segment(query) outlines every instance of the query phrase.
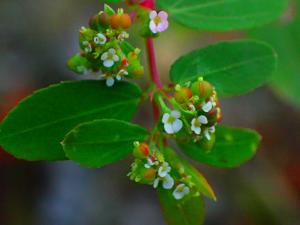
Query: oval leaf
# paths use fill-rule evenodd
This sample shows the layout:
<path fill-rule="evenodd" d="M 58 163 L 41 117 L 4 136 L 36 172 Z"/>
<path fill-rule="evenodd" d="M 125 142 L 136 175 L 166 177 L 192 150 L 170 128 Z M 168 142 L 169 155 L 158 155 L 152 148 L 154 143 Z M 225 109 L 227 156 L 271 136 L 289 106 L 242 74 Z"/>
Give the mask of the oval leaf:
<path fill-rule="evenodd" d="M 165 219 L 168 225 L 202 225 L 204 221 L 204 203 L 202 197 L 193 197 L 189 198 L 184 201 L 179 201 L 174 198 L 169 190 L 165 190 L 161 188 L 158 190 L 158 194 L 162 208 Z"/>
<path fill-rule="evenodd" d="M 185 26 L 196 29 L 201 29 L 217 31 L 221 31 L 239 29 L 244 29 L 256 27 L 271 22 L 282 14 L 287 5 L 288 0 L 209 0 L 158 0 L 158 5 L 165 10 L 168 11 L 172 19 Z"/>
<path fill-rule="evenodd" d="M 243 163 L 251 159 L 255 154 L 259 143 L 261 139 L 260 135 L 256 132 L 248 129 L 233 128 L 222 126 L 218 126 L 216 130 L 216 141 L 215 145 L 211 151 L 207 152 L 194 143 L 180 144 L 179 145 L 184 152 L 193 159 L 205 164 L 217 167 L 224 168 L 231 168 L 239 166 Z"/>
<path fill-rule="evenodd" d="M 109 119 L 104 120 L 98 120 L 82 124 L 73 129 L 66 137 L 62 144 L 67 157 L 83 166 L 92 167 L 101 167 L 118 160 L 122 159 L 132 152 L 133 148 L 133 143 L 136 141 L 144 141 L 148 131 L 141 127 L 124 121 Z"/>
<path fill-rule="evenodd" d="M 170 75 L 173 82 L 182 84 L 187 82 L 196 80 L 200 76 L 209 81 L 215 86 L 218 92 L 219 96 L 231 96 L 244 94 L 262 85 L 269 80 L 276 67 L 277 58 L 276 54 L 272 48 L 266 44 L 261 42 L 250 40 L 243 40 L 239 41 L 232 41 L 222 42 L 206 47 L 206 48 L 194 51 L 178 59 L 173 65 L 171 69 Z"/>
<path fill-rule="evenodd" d="M 0 126 L 0 142 L 6 151 L 18 158 L 29 160 L 60 160 L 65 159 L 65 155 L 60 143 L 68 132 L 77 125 L 81 123 L 97 119 L 110 118 L 117 118 L 123 120 L 127 120 L 131 119 L 136 109 L 141 93 L 137 86 L 127 83 L 118 83 L 112 88 L 107 88 L 104 82 L 100 81 L 93 81 L 77 81 L 60 83 L 38 91 L 31 96 L 25 99 L 9 113 Z"/>

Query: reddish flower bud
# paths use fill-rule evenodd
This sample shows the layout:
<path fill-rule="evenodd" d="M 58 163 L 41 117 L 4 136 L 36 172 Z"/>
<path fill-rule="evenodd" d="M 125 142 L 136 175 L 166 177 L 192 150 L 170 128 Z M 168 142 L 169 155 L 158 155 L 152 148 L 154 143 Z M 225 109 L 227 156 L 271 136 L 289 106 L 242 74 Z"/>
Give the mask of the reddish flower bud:
<path fill-rule="evenodd" d="M 137 158 L 143 159 L 148 157 L 150 155 L 150 151 L 149 146 L 145 143 L 138 144 L 140 143 L 136 144 L 133 152 L 133 155 Z"/>
<path fill-rule="evenodd" d="M 179 89 L 175 92 L 174 97 L 177 102 L 181 104 L 185 103 L 190 99 L 191 99 L 193 94 L 191 90 L 189 88 L 185 87 L 180 87 L 182 88 L 177 88 Z"/>
<path fill-rule="evenodd" d="M 202 100 L 204 100 L 211 96 L 213 93 L 213 87 L 209 82 L 201 80 L 200 80 L 193 83 L 191 89 L 193 93 L 194 94 L 198 96 Z"/>
<path fill-rule="evenodd" d="M 132 22 L 131 17 L 130 18 L 129 14 L 124 14 L 120 16 L 120 20 L 119 23 L 121 24 L 119 24 L 121 28 L 126 29 L 127 29 L 131 26 Z"/>

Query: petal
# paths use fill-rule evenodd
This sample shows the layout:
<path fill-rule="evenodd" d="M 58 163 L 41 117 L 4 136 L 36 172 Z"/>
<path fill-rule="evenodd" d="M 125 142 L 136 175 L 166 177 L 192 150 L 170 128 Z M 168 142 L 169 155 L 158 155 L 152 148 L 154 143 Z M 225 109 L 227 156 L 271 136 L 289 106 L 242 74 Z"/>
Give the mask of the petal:
<path fill-rule="evenodd" d="M 213 105 L 211 101 L 207 102 L 202 108 L 202 109 L 204 112 L 208 112 L 211 111 L 212 107 L 213 109 Z"/>
<path fill-rule="evenodd" d="M 163 183 L 163 188 L 169 190 L 170 188 L 171 190 L 174 185 L 174 179 L 169 175 L 167 175 L 164 180 Z"/>
<path fill-rule="evenodd" d="M 152 10 L 149 15 L 149 17 L 152 21 L 156 16 L 157 18 L 157 12 L 154 10 Z"/>
<path fill-rule="evenodd" d="M 213 126 L 209 128 L 209 130 L 211 133 L 215 133 L 215 126 Z"/>
<path fill-rule="evenodd" d="M 116 78 L 116 80 L 120 81 L 122 79 L 121 75 L 117 75 Z"/>
<path fill-rule="evenodd" d="M 205 130 L 205 134 L 204 134 L 207 140 L 211 140 L 211 137 L 208 131 L 209 130 Z"/>
<path fill-rule="evenodd" d="M 109 53 L 113 54 L 117 53 L 116 52 L 114 48 L 110 48 L 108 51 Z"/>
<path fill-rule="evenodd" d="M 157 26 L 154 21 L 151 21 L 149 25 L 149 27 L 151 31 L 151 32 L 156 33 L 157 33 Z"/>
<path fill-rule="evenodd" d="M 181 117 L 181 113 L 179 111 L 175 110 L 174 109 L 171 113 L 171 116 L 177 119 Z"/>
<path fill-rule="evenodd" d="M 159 181 L 159 178 L 157 178 L 154 180 L 153 187 L 156 189 L 158 187 L 160 179 Z"/>
<path fill-rule="evenodd" d="M 201 124 L 207 124 L 208 122 L 208 120 L 206 116 L 202 115 L 198 117 L 199 120 Z"/>
<path fill-rule="evenodd" d="M 108 57 L 108 53 L 106 52 L 102 54 L 101 59 L 103 61 L 107 59 Z"/>
<path fill-rule="evenodd" d="M 170 114 L 166 113 L 163 115 L 162 121 L 163 123 L 167 123 L 168 119 L 169 121 Z"/>
<path fill-rule="evenodd" d="M 159 32 L 163 32 L 168 29 L 169 25 L 168 21 L 166 21 L 159 23 L 157 26 L 157 31 Z"/>
<path fill-rule="evenodd" d="M 196 127 L 191 129 L 193 130 L 195 134 L 200 135 L 201 133 L 201 128 L 200 127 Z"/>
<path fill-rule="evenodd" d="M 158 175 L 163 178 L 164 176 L 165 178 L 168 174 L 168 173 L 163 167 L 160 167 L 158 171 Z"/>
<path fill-rule="evenodd" d="M 170 134 L 174 134 L 174 132 L 173 128 L 171 124 L 166 123 L 164 124 L 164 128 L 166 132 L 166 133 Z"/>
<path fill-rule="evenodd" d="M 113 86 L 115 81 L 114 80 L 112 77 L 110 77 L 106 80 L 106 84 L 108 87 L 112 87 Z"/>
<path fill-rule="evenodd" d="M 119 56 L 117 55 L 113 55 L 113 60 L 117 62 L 118 60 L 119 62 Z"/>
<path fill-rule="evenodd" d="M 189 187 L 185 187 L 183 191 L 184 195 L 190 194 L 189 193 L 190 191 Z"/>
<path fill-rule="evenodd" d="M 160 11 L 158 14 L 159 17 L 163 20 L 167 20 L 168 18 L 168 13 L 164 11 Z"/>
<path fill-rule="evenodd" d="M 174 132 L 176 133 L 181 130 L 181 129 L 183 126 L 183 122 L 181 120 L 177 119 L 177 121 L 176 119 L 172 125 Z"/>
<path fill-rule="evenodd" d="M 114 65 L 114 61 L 112 60 L 105 60 L 103 64 L 104 66 L 108 68 L 113 66 Z"/>

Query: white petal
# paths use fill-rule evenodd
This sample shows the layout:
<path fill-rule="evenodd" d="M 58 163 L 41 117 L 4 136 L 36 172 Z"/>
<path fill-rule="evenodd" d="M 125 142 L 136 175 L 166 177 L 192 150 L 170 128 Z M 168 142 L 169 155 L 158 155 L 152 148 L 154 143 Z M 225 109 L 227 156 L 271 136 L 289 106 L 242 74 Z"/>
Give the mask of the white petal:
<path fill-rule="evenodd" d="M 97 44 L 99 43 L 99 38 L 98 37 L 94 37 L 94 43 Z"/>
<path fill-rule="evenodd" d="M 149 17 L 152 21 L 156 16 L 157 18 L 157 12 L 153 10 L 153 11 L 150 12 Z"/>
<path fill-rule="evenodd" d="M 175 110 L 174 109 L 171 113 L 171 116 L 177 119 L 181 117 L 181 113 L 179 111 Z"/>
<path fill-rule="evenodd" d="M 154 181 L 153 186 L 155 189 L 157 188 L 160 180 L 158 179 L 160 178 L 156 178 Z"/>
<path fill-rule="evenodd" d="M 118 60 L 119 62 L 119 56 L 117 55 L 113 55 L 113 60 L 117 62 Z"/>
<path fill-rule="evenodd" d="M 209 130 L 205 130 L 205 136 L 207 140 L 211 140 L 211 137 L 208 131 Z"/>
<path fill-rule="evenodd" d="M 120 81 L 122 79 L 121 75 L 117 75 L 116 78 L 116 80 Z"/>
<path fill-rule="evenodd" d="M 168 190 L 172 188 L 174 185 L 174 179 L 169 175 L 167 175 L 163 181 L 163 188 Z"/>
<path fill-rule="evenodd" d="M 168 13 L 167 13 L 164 11 L 160 11 L 158 14 L 159 17 L 163 20 L 167 20 L 168 18 Z"/>
<path fill-rule="evenodd" d="M 171 114 L 165 113 L 163 116 L 162 121 L 163 123 L 167 123 L 169 119 L 170 115 Z"/>
<path fill-rule="evenodd" d="M 211 111 L 212 107 L 213 109 L 213 105 L 211 101 L 207 102 L 202 108 L 202 109 L 204 112 L 208 112 Z"/>
<path fill-rule="evenodd" d="M 185 187 L 183 191 L 184 196 L 185 195 L 189 194 L 190 190 L 189 187 Z"/>
<path fill-rule="evenodd" d="M 199 120 L 201 124 L 207 124 L 208 122 L 208 120 L 206 116 L 202 115 L 198 117 L 198 121 Z"/>
<path fill-rule="evenodd" d="M 109 87 L 113 86 L 115 81 L 114 80 L 112 77 L 109 77 L 106 81 L 106 85 Z"/>
<path fill-rule="evenodd" d="M 106 52 L 102 54 L 101 59 L 103 61 L 107 59 L 108 57 L 108 53 Z"/>
<path fill-rule="evenodd" d="M 112 60 L 105 60 L 103 64 L 104 66 L 108 68 L 113 66 L 114 65 L 114 61 Z"/>
<path fill-rule="evenodd" d="M 181 129 L 183 126 L 183 122 L 181 120 L 177 119 L 177 121 L 176 119 L 172 125 L 174 132 L 176 133 L 181 130 Z"/>
<path fill-rule="evenodd" d="M 157 26 L 154 21 L 151 21 L 149 25 L 149 27 L 152 33 L 153 31 L 154 34 L 158 32 L 157 30 Z"/>
<path fill-rule="evenodd" d="M 192 127 L 192 132 L 193 130 L 195 134 L 200 135 L 201 133 L 201 128 L 199 127 Z"/>
<path fill-rule="evenodd" d="M 211 133 L 215 133 L 215 126 L 213 126 L 209 128 L 209 130 Z"/>
<path fill-rule="evenodd" d="M 151 167 L 149 164 L 144 164 L 144 167 L 148 169 Z"/>
<path fill-rule="evenodd" d="M 117 53 L 116 52 L 114 48 L 110 48 L 108 51 L 109 53 L 113 54 Z"/>
<path fill-rule="evenodd" d="M 170 134 L 174 134 L 174 132 L 173 128 L 171 124 L 166 123 L 164 124 L 164 128 L 166 132 L 166 133 Z"/>

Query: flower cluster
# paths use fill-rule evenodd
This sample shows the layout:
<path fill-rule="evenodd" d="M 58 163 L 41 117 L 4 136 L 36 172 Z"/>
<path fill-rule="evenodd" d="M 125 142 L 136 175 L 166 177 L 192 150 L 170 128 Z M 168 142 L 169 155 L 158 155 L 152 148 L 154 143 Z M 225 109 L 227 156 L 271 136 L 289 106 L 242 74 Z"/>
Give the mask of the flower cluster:
<path fill-rule="evenodd" d="M 99 12 L 99 13 L 91 18 L 89 22 L 89 27 L 82 27 L 80 30 L 80 43 L 81 53 L 74 56 L 69 60 L 68 65 L 70 69 L 79 74 L 84 74 L 91 72 L 95 74 L 100 78 L 106 80 L 107 86 L 113 86 L 116 80 L 120 80 L 127 78 L 137 77 L 143 75 L 144 69 L 140 62 L 140 50 L 132 46 L 125 40 L 129 38 L 129 34 L 125 31 L 131 26 L 131 17 L 127 14 L 124 13 L 123 9 L 118 9 L 117 14 L 113 9 L 106 5 L 105 6 L 104 11 Z"/>
<path fill-rule="evenodd" d="M 174 96 L 170 101 L 170 102 L 174 109 L 173 110 L 169 110 L 163 114 L 162 119 L 164 130 L 167 134 L 175 134 L 181 131 L 186 132 L 192 136 L 195 142 L 203 140 L 203 141 L 214 142 L 215 134 L 215 125 L 220 122 L 222 118 L 222 114 L 217 94 L 215 88 L 208 82 L 203 80 L 203 78 L 199 78 L 196 82 L 183 87 L 176 84 Z"/>
<path fill-rule="evenodd" d="M 155 188 L 161 188 L 172 191 L 172 195 L 176 200 L 180 200 L 187 196 L 191 193 L 195 196 L 199 195 L 199 191 L 195 190 L 195 185 L 192 181 L 192 177 L 186 174 L 183 165 L 177 165 L 173 167 L 171 166 L 173 162 L 167 162 L 163 154 L 159 151 L 155 145 L 149 146 L 144 143 L 140 143 L 136 142 L 134 145 L 134 152 L 135 160 L 131 166 L 131 170 L 128 175 L 130 179 L 136 182 L 143 184 L 151 185 Z"/>

